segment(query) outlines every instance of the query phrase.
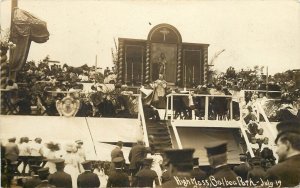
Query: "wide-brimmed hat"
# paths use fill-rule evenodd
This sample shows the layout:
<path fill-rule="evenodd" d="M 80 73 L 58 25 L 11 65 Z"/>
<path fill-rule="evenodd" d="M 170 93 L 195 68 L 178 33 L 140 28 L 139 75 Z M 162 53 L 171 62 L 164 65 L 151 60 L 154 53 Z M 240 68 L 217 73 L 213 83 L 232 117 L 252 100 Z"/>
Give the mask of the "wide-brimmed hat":
<path fill-rule="evenodd" d="M 66 144 L 64 148 L 65 150 L 65 151 L 69 152 L 73 152 L 75 149 L 75 145 L 73 143 L 70 143 Z"/>
<path fill-rule="evenodd" d="M 46 143 L 46 147 L 50 150 L 52 150 L 56 151 L 60 150 L 60 145 L 57 143 L 55 143 L 51 141 L 52 142 Z"/>

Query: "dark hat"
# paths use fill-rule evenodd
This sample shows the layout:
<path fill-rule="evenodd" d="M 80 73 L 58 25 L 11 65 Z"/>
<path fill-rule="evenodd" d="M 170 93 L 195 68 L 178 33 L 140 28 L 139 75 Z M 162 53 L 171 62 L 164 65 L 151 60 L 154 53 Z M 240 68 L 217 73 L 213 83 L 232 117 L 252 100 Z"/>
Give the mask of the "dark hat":
<path fill-rule="evenodd" d="M 39 177 L 40 176 L 48 176 L 50 174 L 48 166 L 47 168 L 42 168 L 38 170 Z"/>
<path fill-rule="evenodd" d="M 193 154 L 195 150 L 196 149 L 189 148 L 187 149 L 169 149 L 165 150 L 165 153 L 168 160 L 168 164 L 170 163 L 174 165 L 174 166 L 193 165 Z"/>
<path fill-rule="evenodd" d="M 42 139 L 38 137 L 36 138 L 35 139 L 36 142 L 41 142 L 42 140 Z"/>
<path fill-rule="evenodd" d="M 23 142 L 29 142 L 29 138 L 27 137 L 22 137 L 19 139 Z"/>
<path fill-rule="evenodd" d="M 92 161 L 87 161 L 89 160 L 85 161 L 81 163 L 84 169 L 87 170 L 91 170 L 92 168 Z"/>
<path fill-rule="evenodd" d="M 116 169 L 117 168 L 121 168 L 124 162 L 124 158 L 122 157 L 118 157 L 114 158 L 112 162 L 114 163 Z"/>
<path fill-rule="evenodd" d="M 13 142 L 16 141 L 16 137 L 13 137 L 8 139 L 9 142 Z"/>
<path fill-rule="evenodd" d="M 123 146 L 123 142 L 121 141 L 119 141 L 115 144 L 118 146 Z"/>
<path fill-rule="evenodd" d="M 38 174 L 38 170 L 42 168 L 41 166 L 37 165 L 31 165 L 31 167 L 30 165 L 31 169 L 34 173 L 34 174 Z"/>
<path fill-rule="evenodd" d="M 53 150 L 57 151 L 60 150 L 60 147 L 58 143 L 55 143 L 51 141 L 52 142 L 46 143 L 46 145 L 49 150 Z"/>
<path fill-rule="evenodd" d="M 250 162 L 255 165 L 260 165 L 261 163 L 261 158 L 259 157 L 255 157 L 251 158 Z"/>
<path fill-rule="evenodd" d="M 79 144 L 83 144 L 83 141 L 81 140 L 76 140 L 75 143 Z"/>
<path fill-rule="evenodd" d="M 283 135 L 287 133 L 292 133 L 299 134 L 300 136 L 300 121 L 284 121 L 282 122 L 281 122 L 277 124 L 277 128 L 278 134 L 275 140 L 275 143 L 277 143 L 278 139 Z"/>
<path fill-rule="evenodd" d="M 195 158 L 193 158 L 193 165 L 195 166 L 199 166 L 199 158 L 197 157 Z"/>
<path fill-rule="evenodd" d="M 153 160 L 152 158 L 145 158 L 143 161 L 143 163 L 146 167 L 146 165 L 149 166 L 152 164 Z"/>
<path fill-rule="evenodd" d="M 212 142 L 208 144 L 205 146 L 204 146 L 207 151 L 207 155 L 209 156 L 221 154 L 226 153 L 227 149 L 227 142 L 225 141 L 215 141 L 217 142 Z"/>
<path fill-rule="evenodd" d="M 55 166 L 64 166 L 65 160 L 63 159 L 56 159 L 52 161 L 57 165 Z"/>

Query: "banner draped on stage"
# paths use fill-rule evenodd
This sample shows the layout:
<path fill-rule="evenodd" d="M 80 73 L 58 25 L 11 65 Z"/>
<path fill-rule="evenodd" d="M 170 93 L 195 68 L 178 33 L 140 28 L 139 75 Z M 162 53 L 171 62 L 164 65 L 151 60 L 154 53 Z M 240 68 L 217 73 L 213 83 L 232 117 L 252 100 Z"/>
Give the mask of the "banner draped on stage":
<path fill-rule="evenodd" d="M 47 25 L 45 21 L 43 21 L 26 11 L 16 8 L 14 11 L 14 15 L 11 26 L 11 41 L 16 45 L 16 49 L 11 49 L 10 54 L 10 71 L 14 75 L 16 71 L 20 70 L 25 63 L 27 59 L 30 47 L 31 41 L 38 43 L 45 43 L 49 38 L 49 33 L 47 29 Z"/>

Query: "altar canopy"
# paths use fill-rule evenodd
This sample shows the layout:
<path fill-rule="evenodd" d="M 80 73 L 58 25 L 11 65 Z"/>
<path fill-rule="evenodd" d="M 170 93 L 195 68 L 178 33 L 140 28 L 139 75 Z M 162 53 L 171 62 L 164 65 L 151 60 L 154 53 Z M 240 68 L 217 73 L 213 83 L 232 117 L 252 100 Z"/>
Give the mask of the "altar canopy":
<path fill-rule="evenodd" d="M 46 22 L 41 20 L 30 13 L 21 9 L 17 8 L 14 11 L 14 16 L 12 21 L 11 30 L 11 41 L 16 45 L 16 49 L 11 49 L 10 54 L 10 71 L 13 72 L 20 70 L 25 63 L 27 59 L 30 47 L 31 41 L 38 43 L 45 43 L 49 38 L 49 33 L 47 29 L 47 25 Z"/>
<path fill-rule="evenodd" d="M 148 34 L 147 40 L 139 39 L 119 38 L 117 70 L 118 74 L 117 82 L 136 86 L 153 82 L 158 79 L 159 74 L 163 75 L 163 79 L 167 81 L 169 86 L 176 85 L 176 86 L 193 87 L 196 85 L 207 83 L 208 77 L 207 78 L 208 64 L 207 60 L 208 52 L 208 44 L 182 42 L 182 37 L 178 30 L 173 25 L 162 23 L 164 24 L 159 24 L 153 27 Z"/>

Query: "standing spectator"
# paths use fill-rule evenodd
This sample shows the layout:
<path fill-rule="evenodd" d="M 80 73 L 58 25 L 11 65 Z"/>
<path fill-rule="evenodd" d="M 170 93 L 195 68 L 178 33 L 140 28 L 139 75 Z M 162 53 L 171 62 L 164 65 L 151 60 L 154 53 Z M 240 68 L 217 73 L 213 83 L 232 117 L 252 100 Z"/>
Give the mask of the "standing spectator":
<path fill-rule="evenodd" d="M 124 158 L 120 157 L 115 157 L 112 162 L 115 164 L 113 165 L 115 169 L 111 172 L 108 178 L 107 183 L 107 187 L 128 187 L 130 186 L 128 174 L 124 172 L 123 168 Z"/>
<path fill-rule="evenodd" d="M 85 172 L 81 173 L 78 177 L 77 180 L 77 184 L 78 188 L 82 188 L 87 187 L 85 188 L 94 187 L 100 187 L 100 182 L 99 178 L 96 174 L 92 172 L 92 162 L 90 161 L 86 161 L 82 163 L 83 169 L 84 167 Z"/>
<path fill-rule="evenodd" d="M 50 174 L 48 178 L 50 184 L 51 184 L 57 187 L 61 187 L 72 188 L 72 179 L 70 175 L 65 172 L 64 171 L 65 163 L 64 165 L 65 160 L 61 159 L 57 159 L 53 162 L 56 164 L 56 168 L 57 170 L 54 174 Z"/>
<path fill-rule="evenodd" d="M 8 143 L 5 146 L 5 158 L 7 162 L 7 185 L 9 188 L 11 184 L 11 180 L 13 179 L 15 171 L 16 171 L 18 156 L 19 158 L 19 149 L 17 144 L 15 143 L 16 139 L 15 137 L 8 139 Z"/>
<path fill-rule="evenodd" d="M 151 154 L 148 154 L 147 157 L 148 158 L 154 159 L 153 160 L 151 167 L 151 170 L 154 170 L 156 173 L 158 177 L 159 183 L 161 185 L 162 170 L 161 166 L 163 163 L 163 158 L 161 154 L 158 150 L 155 150 L 152 146 L 151 150 Z"/>
<path fill-rule="evenodd" d="M 9 164 L 10 163 L 16 162 L 19 156 L 19 148 L 17 144 L 15 144 L 16 139 L 14 136 L 13 138 L 9 138 L 8 141 L 8 142 L 5 147 L 5 158 Z"/>
<path fill-rule="evenodd" d="M 75 186 L 76 184 L 76 179 L 80 173 L 80 160 L 77 155 L 73 152 L 78 151 L 72 143 L 70 143 L 66 145 L 65 148 L 66 153 L 63 158 L 65 159 L 65 172 L 71 175 L 72 179 L 72 185 Z"/>
<path fill-rule="evenodd" d="M 235 181 L 237 176 L 234 171 L 233 172 L 227 164 L 227 142 L 225 141 L 215 141 L 217 142 L 212 142 L 206 145 L 205 148 L 207 152 L 208 159 L 210 164 L 214 169 L 214 173 L 211 175 L 214 176 L 216 180 L 221 180 L 222 178 L 226 178 L 226 180 L 231 181 Z"/>
<path fill-rule="evenodd" d="M 28 142 L 29 142 L 29 138 L 27 137 L 22 137 L 20 140 L 19 149 L 20 153 L 19 154 L 19 159 L 20 159 L 18 164 L 21 164 L 23 161 L 23 165 L 22 174 L 24 174 L 28 163 L 28 156 L 30 156 L 30 146 Z"/>
<path fill-rule="evenodd" d="M 49 151 L 45 156 L 47 160 L 47 164 L 44 166 L 49 168 L 49 171 L 52 175 L 55 171 L 56 173 L 56 166 L 54 162 L 52 162 L 56 160 L 55 159 L 59 158 L 57 154 L 57 151 L 61 150 L 60 149 L 59 144 L 52 142 L 48 142 L 50 143 L 46 143 L 48 144 L 46 145 L 49 150 Z"/>
<path fill-rule="evenodd" d="M 113 160 L 116 158 L 120 157 L 123 158 L 123 163 L 125 163 L 125 160 L 122 149 L 123 145 L 123 142 L 122 141 L 118 141 L 115 148 L 111 151 L 111 161 L 110 168 L 110 172 L 113 172 L 115 169 Z"/>
<path fill-rule="evenodd" d="M 30 150 L 31 156 L 43 156 L 44 152 L 43 154 L 43 147 L 41 143 L 42 141 L 42 139 L 38 137 L 39 138 L 35 138 L 34 143 L 31 144 Z"/>
<path fill-rule="evenodd" d="M 111 155 L 111 161 L 113 161 L 113 159 L 117 157 L 121 157 L 125 160 L 122 149 L 123 145 L 123 142 L 122 141 L 118 141 L 115 148 L 112 150 Z"/>
<path fill-rule="evenodd" d="M 145 158 L 143 162 L 143 168 L 136 174 L 135 179 L 133 186 L 140 187 L 153 187 L 153 184 L 155 181 L 155 185 L 159 185 L 159 182 L 157 174 L 155 171 L 150 169 L 152 165 L 153 159 L 151 158 Z"/>
<path fill-rule="evenodd" d="M 136 145 L 131 148 L 129 155 L 129 161 L 130 163 L 129 168 L 131 172 L 132 176 L 133 176 L 140 170 L 142 163 L 145 158 L 147 154 L 147 150 L 142 140 L 138 140 Z"/>
<path fill-rule="evenodd" d="M 81 140 L 77 140 L 74 142 L 78 145 L 76 145 L 77 149 L 77 153 L 80 159 L 80 162 L 84 162 L 86 160 L 86 156 L 85 149 L 83 146 L 83 141 Z"/>

